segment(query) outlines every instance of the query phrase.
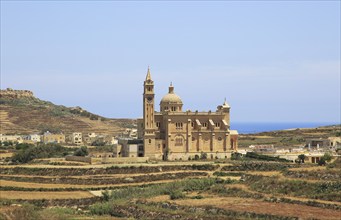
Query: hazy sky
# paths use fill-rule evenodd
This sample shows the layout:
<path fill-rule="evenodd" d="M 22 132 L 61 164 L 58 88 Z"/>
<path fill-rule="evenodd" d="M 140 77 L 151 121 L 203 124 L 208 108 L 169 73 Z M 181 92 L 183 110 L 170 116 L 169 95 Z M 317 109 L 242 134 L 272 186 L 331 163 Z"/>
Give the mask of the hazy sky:
<path fill-rule="evenodd" d="M 256 121 L 271 122 L 340 122 L 340 1 L 218 1 L 214 2 L 196 1 L 148 1 L 144 2 L 96 1 L 1 1 L 1 88 L 25 89 L 32 90 L 38 98 L 67 106 L 80 106 L 92 112 L 109 117 L 135 118 L 142 116 L 142 104 L 143 82 L 149 64 L 155 85 L 156 93 L 156 109 L 159 109 L 159 101 L 168 91 L 168 85 L 172 81 L 176 92 L 183 100 L 185 109 L 204 111 L 215 110 L 217 105 L 222 104 L 225 97 L 231 106 L 231 120 L 239 122 Z"/>

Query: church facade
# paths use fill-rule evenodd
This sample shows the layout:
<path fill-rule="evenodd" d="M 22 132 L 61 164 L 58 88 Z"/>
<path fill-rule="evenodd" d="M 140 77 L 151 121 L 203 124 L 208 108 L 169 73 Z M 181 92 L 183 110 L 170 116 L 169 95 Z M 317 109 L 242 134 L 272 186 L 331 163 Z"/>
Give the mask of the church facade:
<path fill-rule="evenodd" d="M 155 100 L 154 85 L 149 68 L 144 82 L 143 105 L 143 118 L 138 120 L 138 138 L 143 140 L 144 156 L 157 160 L 185 160 L 196 159 L 204 157 L 208 159 L 229 158 L 232 152 L 237 150 L 238 144 L 238 132 L 234 130 L 230 130 L 230 107 L 225 100 L 223 104 L 218 106 L 216 112 L 183 111 L 183 103 L 180 97 L 175 94 L 172 83 L 169 88 L 169 92 L 161 99 L 160 106 L 160 111 L 155 111 Z"/>

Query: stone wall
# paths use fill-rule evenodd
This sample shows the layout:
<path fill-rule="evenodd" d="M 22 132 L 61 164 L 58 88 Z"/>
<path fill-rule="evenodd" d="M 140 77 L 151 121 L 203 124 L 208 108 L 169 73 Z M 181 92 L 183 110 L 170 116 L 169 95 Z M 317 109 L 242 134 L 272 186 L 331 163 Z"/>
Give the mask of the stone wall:
<path fill-rule="evenodd" d="M 32 97 L 34 96 L 32 91 L 26 90 L 14 90 L 10 88 L 5 89 L 7 90 L 0 90 L 0 98 L 3 97 L 17 98 L 28 97 Z"/>
<path fill-rule="evenodd" d="M 66 156 L 65 159 L 67 161 L 74 161 L 87 163 L 91 164 L 91 159 L 93 159 L 89 157 L 75 156 Z"/>
<path fill-rule="evenodd" d="M 97 158 L 91 157 L 73 156 L 66 156 L 65 159 L 67 161 L 74 161 L 87 163 L 92 164 L 96 164 L 111 163 L 115 164 L 131 163 L 141 163 L 146 162 L 150 159 L 147 157 L 123 157 L 115 158 L 109 157 Z"/>

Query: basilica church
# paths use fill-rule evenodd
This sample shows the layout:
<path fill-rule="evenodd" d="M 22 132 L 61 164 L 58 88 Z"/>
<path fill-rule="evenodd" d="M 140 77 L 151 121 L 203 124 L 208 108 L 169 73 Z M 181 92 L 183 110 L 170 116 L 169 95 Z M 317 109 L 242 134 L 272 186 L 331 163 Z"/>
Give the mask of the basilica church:
<path fill-rule="evenodd" d="M 183 103 L 181 99 L 175 92 L 172 83 L 169 87 L 169 92 L 160 100 L 160 111 L 155 111 L 155 102 L 154 83 L 151 76 L 149 67 L 144 83 L 143 104 L 143 118 L 138 120 L 138 138 L 143 140 L 144 156 L 157 160 L 184 160 L 197 159 L 203 157 L 210 159 L 216 159 L 229 158 L 232 152 L 237 151 L 238 141 L 238 132 L 235 130 L 230 130 L 230 107 L 226 101 L 221 105 L 218 106 L 216 111 L 202 112 L 188 110 L 183 112 Z"/>

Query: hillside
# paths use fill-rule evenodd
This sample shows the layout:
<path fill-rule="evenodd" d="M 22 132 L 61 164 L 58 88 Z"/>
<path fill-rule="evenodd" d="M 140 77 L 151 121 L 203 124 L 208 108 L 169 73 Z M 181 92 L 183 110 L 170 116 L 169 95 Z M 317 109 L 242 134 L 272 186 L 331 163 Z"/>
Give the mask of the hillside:
<path fill-rule="evenodd" d="M 134 126 L 137 121 L 130 119 L 109 119 L 89 112 L 79 107 L 70 108 L 60 105 L 56 105 L 50 102 L 41 100 L 35 97 L 31 91 L 23 90 L 14 90 L 9 89 L 0 91 L 0 120 L 1 124 L 0 129 L 0 134 L 24 134 L 39 133 L 45 131 L 69 133 L 76 132 L 88 133 L 92 132 L 104 134 L 109 134 L 113 135 L 121 133 L 125 128 Z"/>
<path fill-rule="evenodd" d="M 239 147 L 247 147 L 253 144 L 272 144 L 276 146 L 281 146 L 283 147 L 288 146 L 292 147 L 293 146 L 301 146 L 305 144 L 306 140 L 311 139 L 317 139 L 321 138 L 325 139 L 331 137 L 341 137 L 341 124 L 335 125 L 319 127 L 315 128 L 307 128 L 295 129 L 283 130 L 264 132 L 253 134 L 247 134 L 239 136 Z"/>

